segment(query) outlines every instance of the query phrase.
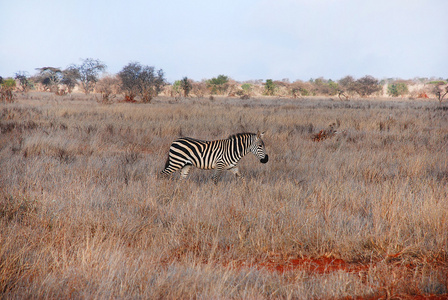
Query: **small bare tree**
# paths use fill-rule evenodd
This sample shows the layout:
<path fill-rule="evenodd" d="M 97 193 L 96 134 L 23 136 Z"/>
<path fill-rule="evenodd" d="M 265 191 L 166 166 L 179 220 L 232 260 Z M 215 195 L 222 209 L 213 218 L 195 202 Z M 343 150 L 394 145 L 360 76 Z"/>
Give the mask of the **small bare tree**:
<path fill-rule="evenodd" d="M 88 58 L 84 59 L 81 65 L 73 65 L 68 68 L 71 69 L 76 69 L 78 72 L 78 80 L 80 81 L 81 87 L 86 95 L 93 91 L 96 83 L 99 79 L 99 73 L 104 72 L 107 67 L 104 63 L 97 59 Z"/>
<path fill-rule="evenodd" d="M 443 99 L 448 93 L 448 86 L 446 82 L 444 81 L 438 81 L 433 83 L 434 85 L 432 89 L 432 91 L 436 96 L 440 104 L 442 103 Z"/>
<path fill-rule="evenodd" d="M 30 81 L 28 73 L 24 71 L 20 71 L 16 73 L 15 76 L 16 81 L 18 81 L 20 86 L 19 88 L 22 92 L 27 93 L 32 87 L 32 82 Z"/>

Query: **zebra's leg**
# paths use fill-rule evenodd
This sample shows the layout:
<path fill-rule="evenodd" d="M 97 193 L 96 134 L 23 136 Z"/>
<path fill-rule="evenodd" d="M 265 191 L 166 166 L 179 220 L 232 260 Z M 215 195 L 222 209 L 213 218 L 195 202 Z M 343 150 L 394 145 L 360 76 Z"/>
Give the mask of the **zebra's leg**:
<path fill-rule="evenodd" d="M 234 174 L 235 174 L 236 177 L 240 179 L 241 182 L 245 185 L 246 185 L 246 181 L 244 176 L 240 173 L 238 167 L 233 167 L 235 168 L 228 169 Z"/>
<path fill-rule="evenodd" d="M 191 165 L 190 164 L 186 164 L 181 170 L 181 178 L 184 179 L 187 177 L 191 168 Z"/>
<path fill-rule="evenodd" d="M 212 179 L 215 185 L 217 184 L 222 172 L 223 168 L 223 166 L 222 165 L 218 165 L 215 169 L 213 174 Z"/>
<path fill-rule="evenodd" d="M 232 167 L 234 168 L 230 168 L 229 171 L 231 171 L 236 177 L 240 179 L 244 182 L 245 182 L 245 178 L 244 177 L 239 171 L 238 167 Z"/>
<path fill-rule="evenodd" d="M 176 171 L 183 168 L 184 165 L 180 164 L 173 164 L 170 158 L 168 158 L 163 171 L 161 171 L 160 175 L 163 177 L 167 177 Z"/>

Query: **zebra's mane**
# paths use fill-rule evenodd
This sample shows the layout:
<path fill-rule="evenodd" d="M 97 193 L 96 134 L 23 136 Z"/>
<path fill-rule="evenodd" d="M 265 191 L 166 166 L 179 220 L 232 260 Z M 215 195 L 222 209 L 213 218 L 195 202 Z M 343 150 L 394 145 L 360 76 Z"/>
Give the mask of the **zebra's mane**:
<path fill-rule="evenodd" d="M 229 135 L 228 139 L 231 139 L 235 137 L 246 135 L 255 135 L 254 133 L 250 133 L 246 132 L 244 133 L 239 133 L 231 135 Z"/>

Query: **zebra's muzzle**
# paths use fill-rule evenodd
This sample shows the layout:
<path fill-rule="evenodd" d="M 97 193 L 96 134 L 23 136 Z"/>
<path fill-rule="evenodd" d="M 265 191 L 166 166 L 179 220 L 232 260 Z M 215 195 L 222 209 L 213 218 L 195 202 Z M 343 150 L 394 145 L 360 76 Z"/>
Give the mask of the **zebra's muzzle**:
<path fill-rule="evenodd" d="M 268 158 L 269 160 L 267 153 L 264 158 L 260 160 L 261 164 L 262 162 L 263 164 L 268 162 Z"/>

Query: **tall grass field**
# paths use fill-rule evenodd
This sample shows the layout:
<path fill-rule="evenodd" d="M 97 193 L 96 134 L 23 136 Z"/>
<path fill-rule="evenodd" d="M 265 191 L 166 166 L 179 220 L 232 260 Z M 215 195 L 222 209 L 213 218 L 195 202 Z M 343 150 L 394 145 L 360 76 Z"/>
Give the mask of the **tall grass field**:
<path fill-rule="evenodd" d="M 0 298 L 207 299 L 337 299 L 442 297 L 448 293 L 448 110 L 436 101 L 399 99 L 354 99 L 343 101 L 314 97 L 296 99 L 265 97 L 246 100 L 230 98 L 157 98 L 149 104 L 115 103 L 108 105 L 98 103 L 91 95 L 56 96 L 42 92 L 22 95 L 13 103 L 0 103 Z M 192 169 L 187 180 L 181 180 L 178 172 L 169 178 L 160 178 L 171 142 L 181 136 L 210 140 L 226 138 L 233 133 L 267 131 L 263 138 L 270 161 L 262 165 L 251 153 L 241 160 L 239 167 L 246 180 L 242 182 L 230 172 L 224 172 L 217 185 L 213 184 L 211 171 Z M 314 141 L 312 135 L 334 123 L 338 125 L 337 133 L 320 141 Z"/>

